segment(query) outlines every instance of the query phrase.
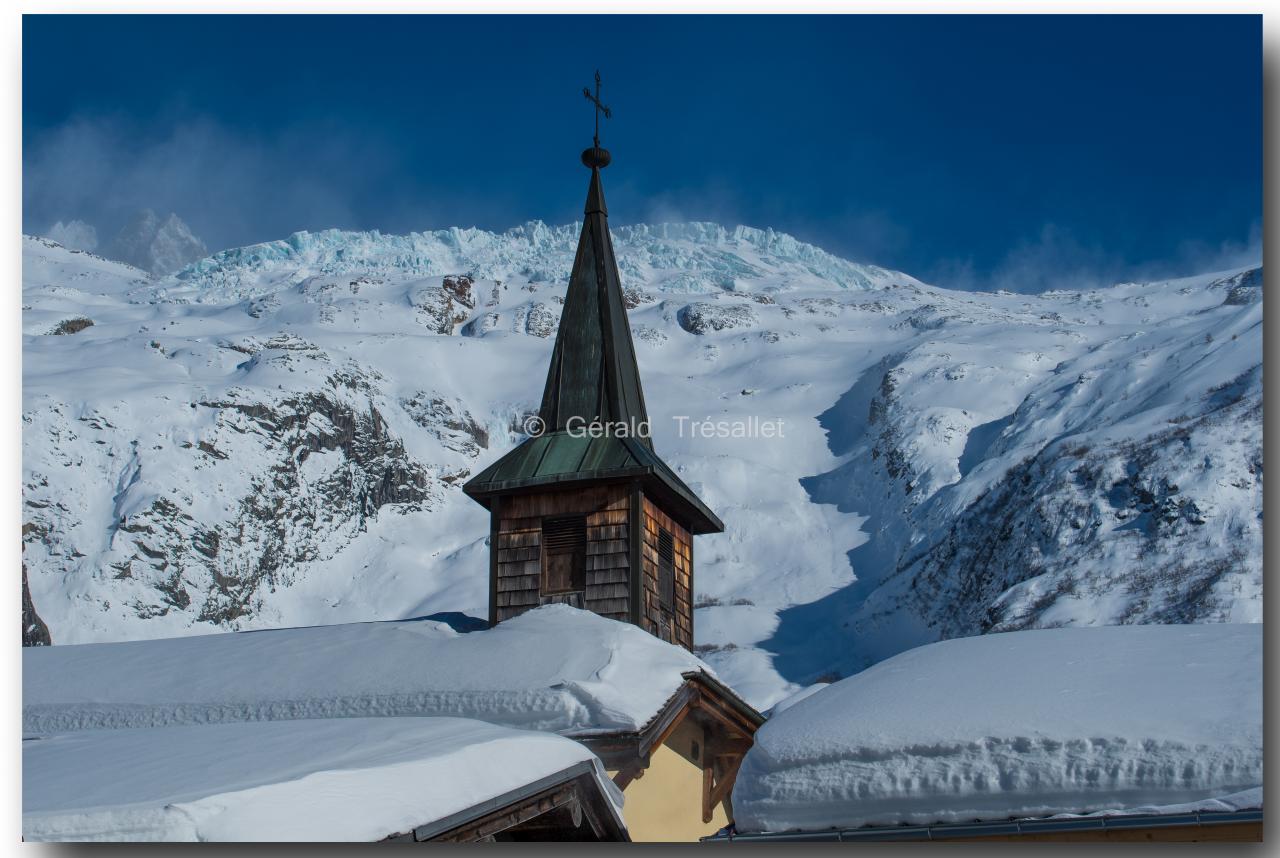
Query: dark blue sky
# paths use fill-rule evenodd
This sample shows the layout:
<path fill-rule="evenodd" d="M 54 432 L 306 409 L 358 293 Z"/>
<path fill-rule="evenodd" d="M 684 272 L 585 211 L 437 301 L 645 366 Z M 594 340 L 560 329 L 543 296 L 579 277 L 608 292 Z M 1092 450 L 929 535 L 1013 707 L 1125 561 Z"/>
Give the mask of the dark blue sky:
<path fill-rule="evenodd" d="M 178 212 L 213 249 L 332 226 L 403 231 L 457 225 L 502 229 L 534 218 L 560 224 L 579 217 L 587 179 L 577 155 L 590 141 L 592 115 L 580 91 L 599 66 L 614 115 L 601 132 L 615 159 L 605 181 L 614 223 L 692 218 L 775 227 L 852 258 L 898 268 L 944 285 L 1054 285 L 1063 277 L 1109 279 L 1193 270 L 1257 252 L 1262 206 L 1261 16 L 794 17 L 236 16 L 25 16 L 23 41 L 24 229 L 40 233 L 56 219 L 85 218 L 107 239 L 127 211 L 142 206 Z"/>

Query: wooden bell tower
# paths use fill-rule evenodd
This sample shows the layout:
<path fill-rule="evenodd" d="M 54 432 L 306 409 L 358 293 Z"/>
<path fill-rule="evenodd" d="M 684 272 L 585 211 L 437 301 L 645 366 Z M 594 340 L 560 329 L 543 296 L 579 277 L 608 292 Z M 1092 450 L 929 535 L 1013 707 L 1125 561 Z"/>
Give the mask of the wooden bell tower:
<path fill-rule="evenodd" d="M 612 156 L 598 145 L 598 112 L 608 110 L 600 104 L 597 96 L 583 90 L 597 106 L 596 144 L 582 153 L 582 161 L 591 171 L 584 220 L 538 416 L 542 429 L 466 483 L 463 491 L 491 511 L 489 620 L 492 625 L 543 604 L 565 603 L 637 625 L 667 641 L 693 647 L 693 535 L 724 531 L 721 521 L 655 453 L 608 223 L 600 173 Z"/>

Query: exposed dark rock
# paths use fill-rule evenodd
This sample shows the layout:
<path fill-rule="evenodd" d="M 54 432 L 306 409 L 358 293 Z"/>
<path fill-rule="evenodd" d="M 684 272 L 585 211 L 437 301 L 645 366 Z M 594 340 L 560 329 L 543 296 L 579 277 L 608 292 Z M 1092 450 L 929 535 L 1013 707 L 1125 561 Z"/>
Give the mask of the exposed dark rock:
<path fill-rule="evenodd" d="M 450 402 L 442 397 L 420 391 L 399 403 L 416 423 L 432 432 L 446 448 L 472 456 L 478 455 L 480 449 L 487 449 L 490 441 L 488 433 L 459 402 Z"/>
<path fill-rule="evenodd" d="M 529 335 L 545 339 L 555 333 L 558 323 L 558 316 L 543 303 L 534 303 L 522 312 L 517 314 L 517 329 Z"/>
<path fill-rule="evenodd" d="M 22 620 L 23 634 L 22 643 L 23 647 L 36 646 L 48 646 L 52 644 L 50 633 L 48 628 L 36 611 L 30 593 L 26 565 L 22 563 Z"/>
<path fill-rule="evenodd" d="M 420 290 L 410 298 L 418 315 L 418 320 L 434 333 L 451 336 L 457 326 L 466 322 L 475 306 L 475 298 L 472 288 L 473 282 L 468 276 L 444 277 L 440 287 Z"/>
<path fill-rule="evenodd" d="M 677 313 L 677 321 L 684 330 L 699 336 L 708 332 L 736 328 L 751 327 L 757 323 L 757 316 L 750 306 L 745 304 L 733 304 L 695 303 L 684 307 Z"/>
<path fill-rule="evenodd" d="M 651 303 L 656 300 L 653 296 L 641 288 L 633 286 L 629 286 L 623 288 L 623 302 L 626 309 L 630 310 L 647 303 Z"/>
<path fill-rule="evenodd" d="M 50 333 L 52 335 L 65 335 L 74 334 L 94 325 L 94 322 L 90 319 L 82 317 L 78 317 L 61 321 Z"/>

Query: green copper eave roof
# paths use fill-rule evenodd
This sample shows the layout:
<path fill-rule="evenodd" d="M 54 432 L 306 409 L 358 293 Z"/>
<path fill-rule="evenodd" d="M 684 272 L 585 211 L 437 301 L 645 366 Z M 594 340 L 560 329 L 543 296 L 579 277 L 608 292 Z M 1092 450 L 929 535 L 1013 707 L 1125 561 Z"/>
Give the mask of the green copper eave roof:
<path fill-rule="evenodd" d="M 697 534 L 724 531 L 723 523 L 672 470 L 647 446 L 636 439 L 611 436 L 591 438 L 579 433 L 551 432 L 526 440 L 466 483 L 463 492 L 487 506 L 493 495 L 538 488 L 549 488 L 568 483 L 638 479 L 655 498 L 673 514 Z"/>

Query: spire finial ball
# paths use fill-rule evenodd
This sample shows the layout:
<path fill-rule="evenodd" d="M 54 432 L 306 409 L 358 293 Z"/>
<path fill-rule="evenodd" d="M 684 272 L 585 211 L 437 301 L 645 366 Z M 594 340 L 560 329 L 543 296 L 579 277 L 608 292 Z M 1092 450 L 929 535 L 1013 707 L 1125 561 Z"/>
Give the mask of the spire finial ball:
<path fill-rule="evenodd" d="M 589 168 L 606 168 L 611 162 L 611 156 L 608 150 L 597 146 L 594 146 L 583 151 L 581 157 L 582 163 Z"/>

